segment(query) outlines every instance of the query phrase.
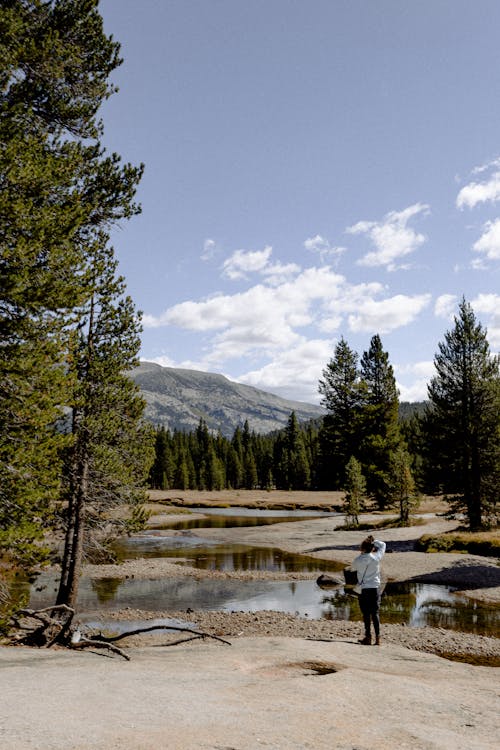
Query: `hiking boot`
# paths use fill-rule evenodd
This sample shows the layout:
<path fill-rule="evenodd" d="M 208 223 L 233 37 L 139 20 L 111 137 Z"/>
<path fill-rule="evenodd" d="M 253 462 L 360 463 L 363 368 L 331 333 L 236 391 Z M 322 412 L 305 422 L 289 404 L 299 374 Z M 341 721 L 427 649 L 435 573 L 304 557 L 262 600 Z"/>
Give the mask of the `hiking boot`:
<path fill-rule="evenodd" d="M 375 644 L 376 646 L 380 646 L 381 644 L 381 640 L 380 636 L 376 636 Z"/>
<path fill-rule="evenodd" d="M 363 645 L 371 645 L 372 643 L 372 641 L 371 636 L 365 636 L 364 638 L 359 640 L 359 643 Z"/>

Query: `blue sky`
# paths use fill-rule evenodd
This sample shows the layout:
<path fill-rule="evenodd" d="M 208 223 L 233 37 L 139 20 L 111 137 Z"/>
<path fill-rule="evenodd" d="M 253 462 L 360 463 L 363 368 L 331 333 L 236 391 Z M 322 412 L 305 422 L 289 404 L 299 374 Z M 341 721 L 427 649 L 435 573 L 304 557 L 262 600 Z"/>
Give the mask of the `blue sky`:
<path fill-rule="evenodd" d="M 425 399 L 434 356 L 462 296 L 471 302 L 479 320 L 487 327 L 492 351 L 500 349 L 500 3 L 496 0 L 162 0 L 100 0 L 106 30 L 121 43 L 124 63 L 112 78 L 120 90 L 102 107 L 106 146 L 133 163 L 145 162 L 145 174 L 138 193 L 143 213 L 113 232 L 113 241 L 129 291 L 144 316 L 141 358 L 164 365 L 212 371 L 288 398 L 318 402 L 317 383 L 341 335 L 361 355 L 378 332 L 393 365 L 402 400 Z"/>

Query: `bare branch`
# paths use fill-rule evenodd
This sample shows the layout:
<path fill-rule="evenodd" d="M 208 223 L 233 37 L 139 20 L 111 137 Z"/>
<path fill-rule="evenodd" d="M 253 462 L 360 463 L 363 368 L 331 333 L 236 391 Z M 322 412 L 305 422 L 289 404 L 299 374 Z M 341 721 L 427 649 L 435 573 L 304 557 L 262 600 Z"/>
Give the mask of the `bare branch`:
<path fill-rule="evenodd" d="M 130 657 L 120 648 L 112 644 L 105 641 L 91 639 L 80 636 L 80 639 L 76 641 L 71 640 L 69 647 L 72 649 L 82 649 L 87 647 L 104 648 L 109 650 L 121 656 L 128 661 L 130 661 Z"/>
<path fill-rule="evenodd" d="M 123 638 L 155 630 L 172 630 L 180 632 L 186 632 L 197 637 L 214 639 L 227 645 L 232 645 L 230 642 L 219 637 L 208 633 L 178 626 L 162 625 L 136 629 L 119 634 L 115 636 L 106 636 L 101 633 L 97 636 L 102 640 L 108 642 L 114 642 L 123 639 Z"/>

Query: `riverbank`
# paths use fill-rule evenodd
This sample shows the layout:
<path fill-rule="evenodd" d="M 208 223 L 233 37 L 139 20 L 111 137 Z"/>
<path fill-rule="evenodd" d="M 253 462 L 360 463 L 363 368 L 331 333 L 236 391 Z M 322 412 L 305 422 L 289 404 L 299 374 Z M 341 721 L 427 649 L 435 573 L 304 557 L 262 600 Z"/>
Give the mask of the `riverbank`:
<path fill-rule="evenodd" d="M 438 534 L 455 529 L 459 524 L 442 516 L 445 506 L 432 498 L 421 510 L 419 525 L 379 530 L 376 535 L 388 544 L 383 564 L 384 575 L 388 580 L 438 583 L 453 586 L 472 599 L 495 606 L 500 604 L 500 568 L 496 559 L 453 553 L 414 552 L 415 541 L 424 533 Z M 265 526 L 196 529 L 196 535 L 229 544 L 233 543 L 281 549 L 290 552 L 338 562 L 348 566 L 356 554 L 367 531 L 346 531 L 338 528 L 342 521 L 340 516 L 320 517 Z M 173 617 L 194 623 L 206 632 L 234 637 L 272 636 L 329 640 L 339 638 L 358 639 L 362 624 L 342 621 L 314 620 L 278 612 L 232 613 L 203 611 L 185 612 L 148 612 L 133 610 L 121 610 L 112 614 L 113 619 L 131 621 Z M 412 649 L 482 664 L 500 665 L 500 639 L 426 627 L 416 628 L 398 624 L 383 624 L 384 642 Z M 87 566 L 84 575 L 94 578 L 110 578 L 117 577 L 150 580 L 186 577 L 194 579 L 281 580 L 289 581 L 316 578 L 318 573 L 272 572 L 247 570 L 219 571 L 193 568 L 186 564 L 180 566 L 168 558 L 128 560 L 119 565 Z M 205 493 L 184 493 L 175 501 L 185 507 L 199 507 L 209 502 L 211 508 L 225 505 L 236 508 L 253 504 L 265 509 L 269 493 L 251 493 L 250 498 L 243 494 L 233 498 Z M 181 507 L 166 505 L 170 498 L 164 493 L 154 493 L 152 501 L 164 500 L 153 507 L 155 514 L 149 522 L 152 527 L 179 520 L 197 518 L 192 513 L 186 514 Z M 280 498 L 273 497 L 271 504 L 290 504 L 306 509 L 318 504 L 318 493 L 281 493 Z M 159 631 L 155 635 L 141 636 L 130 642 L 137 646 L 147 637 L 149 643 L 161 643 L 170 638 Z M 338 503 L 337 493 L 329 493 L 321 500 L 329 507 Z M 191 533 L 163 528 L 161 534 L 176 537 Z M 366 514 L 361 519 L 367 522 L 380 520 L 380 514 Z"/>

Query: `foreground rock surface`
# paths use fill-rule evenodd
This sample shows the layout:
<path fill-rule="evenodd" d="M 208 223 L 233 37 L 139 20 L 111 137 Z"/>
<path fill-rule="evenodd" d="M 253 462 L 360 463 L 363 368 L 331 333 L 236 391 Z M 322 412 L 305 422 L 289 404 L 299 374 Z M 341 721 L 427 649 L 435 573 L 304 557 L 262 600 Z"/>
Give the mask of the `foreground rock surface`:
<path fill-rule="evenodd" d="M 500 705 L 498 694 L 498 670 L 450 662 L 429 654 L 414 652 L 400 646 L 364 647 L 346 637 L 328 643 L 297 638 L 247 637 L 235 639 L 232 646 L 202 642 L 166 649 L 152 647 L 131 649 L 132 662 L 90 653 L 0 648 L 2 695 L 0 711 L 0 746 L 13 750 L 205 750 L 254 750 L 261 747 L 276 750 L 366 750 L 376 748 L 387 750 L 487 750 L 497 746 Z"/>

